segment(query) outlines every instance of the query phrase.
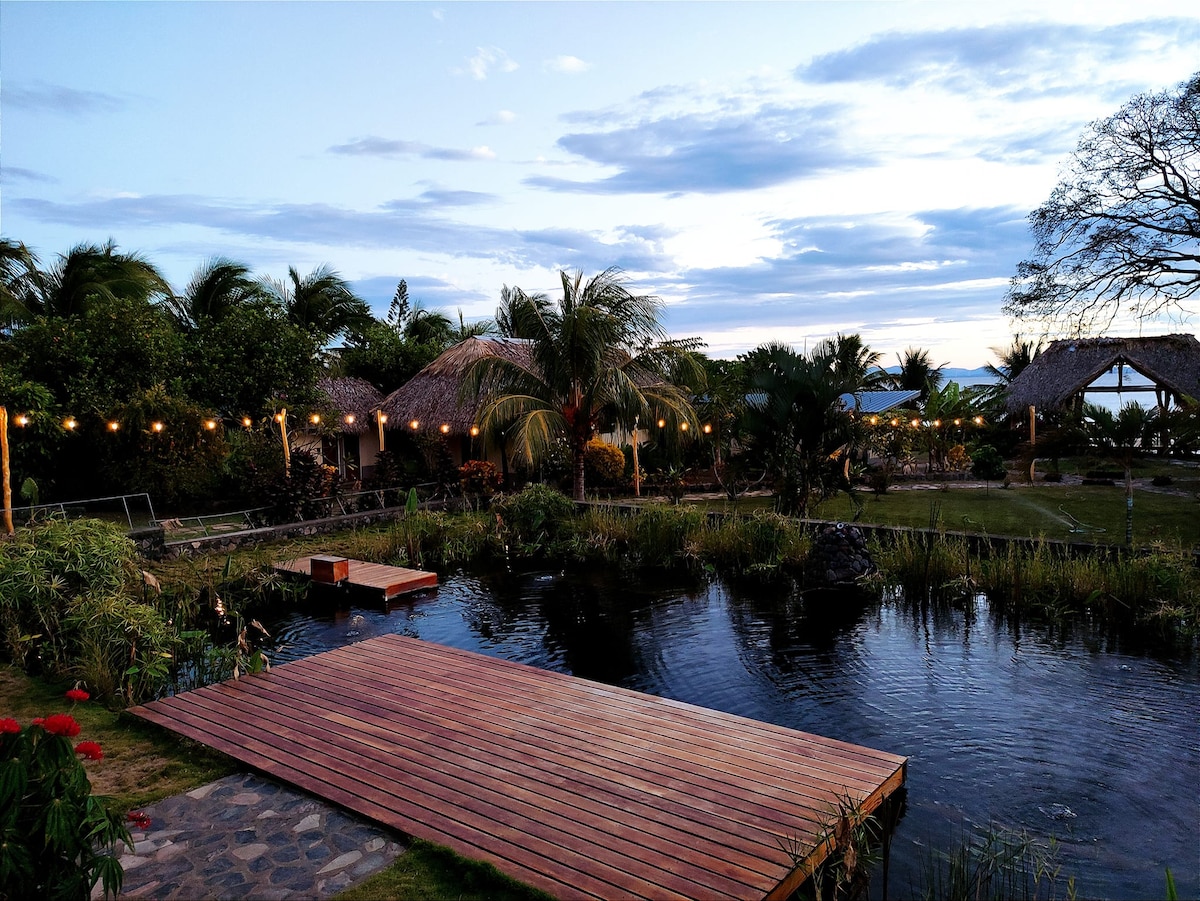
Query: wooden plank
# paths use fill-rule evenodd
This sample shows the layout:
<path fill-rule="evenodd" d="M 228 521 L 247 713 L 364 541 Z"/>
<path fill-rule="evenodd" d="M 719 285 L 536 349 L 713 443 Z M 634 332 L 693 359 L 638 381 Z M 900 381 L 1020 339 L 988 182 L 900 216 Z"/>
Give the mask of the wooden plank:
<path fill-rule="evenodd" d="M 284 665 L 271 671 L 151 703 L 131 711 L 396 829 L 490 862 L 513 877 L 561 897 L 723 898 L 778 897 L 830 851 L 817 840 L 842 794 L 872 810 L 904 781 L 905 758 L 723 713 L 391 634 Z M 795 868 L 782 846 L 795 839 L 814 847 L 803 867 Z"/>

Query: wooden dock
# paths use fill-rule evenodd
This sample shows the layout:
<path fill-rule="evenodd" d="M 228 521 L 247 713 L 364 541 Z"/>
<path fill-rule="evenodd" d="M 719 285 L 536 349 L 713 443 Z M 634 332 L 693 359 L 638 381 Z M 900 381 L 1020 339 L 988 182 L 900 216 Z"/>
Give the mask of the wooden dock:
<path fill-rule="evenodd" d="M 340 581 L 353 587 L 368 589 L 381 592 L 385 600 L 403 594 L 425 588 L 436 587 L 438 582 L 436 573 L 355 560 L 346 560 L 348 567 L 348 577 Z M 272 568 L 277 572 L 293 575 L 312 576 L 312 555 L 273 563 Z"/>
<path fill-rule="evenodd" d="M 131 709 L 131 713 L 217 749 L 256 769 L 411 836 L 423 838 L 492 864 L 514 878 L 561 898 L 785 898 L 830 850 L 823 838 L 838 798 L 848 798 L 870 812 L 904 783 L 906 758 L 719 712 L 397 635 L 387 635 Z M 798 865 L 785 848 L 813 849 Z"/>

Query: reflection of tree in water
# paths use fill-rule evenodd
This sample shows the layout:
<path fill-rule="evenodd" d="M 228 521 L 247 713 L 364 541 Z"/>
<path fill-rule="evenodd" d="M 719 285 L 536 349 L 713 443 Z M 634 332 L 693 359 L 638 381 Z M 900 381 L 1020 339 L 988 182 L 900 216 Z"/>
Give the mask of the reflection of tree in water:
<path fill-rule="evenodd" d="M 738 648 L 739 657 L 749 672 L 772 683 L 778 690 L 788 695 L 829 696 L 832 682 L 842 682 L 850 690 L 857 683 L 847 676 L 864 664 L 861 645 L 852 635 L 878 606 L 868 597 L 852 591 L 805 591 L 743 583 L 726 583 L 729 619 Z"/>
<path fill-rule="evenodd" d="M 468 626 L 489 641 L 513 641 L 536 624 L 543 630 L 541 641 L 547 654 L 562 670 L 577 676 L 619 685 L 636 685 L 642 673 L 662 656 L 656 631 L 645 627 L 651 606 L 661 598 L 688 596 L 690 589 L 681 586 L 679 574 L 631 573 L 591 567 L 573 567 L 567 570 L 491 574 L 479 578 L 485 589 L 474 597 L 466 615 Z"/>

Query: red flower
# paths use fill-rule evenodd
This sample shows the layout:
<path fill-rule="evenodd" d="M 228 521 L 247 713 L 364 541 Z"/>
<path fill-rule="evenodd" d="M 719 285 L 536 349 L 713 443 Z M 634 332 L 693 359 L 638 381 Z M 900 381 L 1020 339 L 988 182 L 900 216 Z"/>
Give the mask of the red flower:
<path fill-rule="evenodd" d="M 46 731 L 52 734 L 68 737 L 75 737 L 81 730 L 80 725 L 69 714 L 55 714 L 45 719 L 43 725 Z"/>
<path fill-rule="evenodd" d="M 132 811 L 127 814 L 127 819 L 137 827 L 142 830 L 148 829 L 152 822 L 151 817 L 147 814 L 141 811 Z"/>
<path fill-rule="evenodd" d="M 13 733 L 18 733 L 21 727 L 15 719 L 11 718 L 5 718 L 0 721 L 0 734 Z"/>
<path fill-rule="evenodd" d="M 45 722 L 44 718 L 39 717 L 32 720 L 32 725 L 43 726 Z"/>
<path fill-rule="evenodd" d="M 75 749 L 75 753 L 82 756 L 88 760 L 102 760 L 103 754 L 100 745 L 92 741 L 83 741 L 78 744 Z"/>
<path fill-rule="evenodd" d="M 73 688 L 65 692 L 66 698 L 74 702 L 87 701 L 90 696 L 88 692 L 77 688 Z"/>

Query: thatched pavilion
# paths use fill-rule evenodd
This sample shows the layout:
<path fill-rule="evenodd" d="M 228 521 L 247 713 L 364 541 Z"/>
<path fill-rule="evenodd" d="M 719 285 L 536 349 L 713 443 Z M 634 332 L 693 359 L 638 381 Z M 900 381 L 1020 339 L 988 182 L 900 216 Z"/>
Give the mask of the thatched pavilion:
<path fill-rule="evenodd" d="M 1006 406 L 1010 413 L 1029 412 L 1032 440 L 1036 440 L 1034 423 L 1036 411 L 1076 410 L 1081 407 L 1085 393 L 1099 392 L 1120 393 L 1154 392 L 1157 407 L 1166 411 L 1185 397 L 1200 399 L 1200 343 L 1194 335 L 1173 334 L 1159 337 L 1074 339 L 1054 341 L 1033 360 L 1007 387 Z M 1127 368 L 1139 374 L 1152 384 L 1147 385 L 1125 384 L 1125 372 Z M 1117 385 L 1099 386 L 1093 385 L 1099 378 L 1115 368 L 1118 374 Z"/>
<path fill-rule="evenodd" d="M 515 339 L 471 337 L 446 350 L 405 384 L 383 399 L 379 408 L 387 417 L 389 429 L 406 429 L 421 435 L 443 437 L 455 463 L 460 464 L 471 458 L 492 459 L 503 471 L 506 462 L 501 449 L 485 447 L 479 429 L 478 415 L 483 405 L 482 399 L 464 396 L 461 390 L 465 373 L 472 363 L 485 356 L 502 357 L 524 363 L 530 358 L 528 342 Z"/>
<path fill-rule="evenodd" d="M 1008 385 L 1006 403 L 1008 411 L 1016 413 L 1030 407 L 1051 411 L 1078 408 L 1085 392 L 1154 392 L 1157 406 L 1167 409 L 1183 397 L 1200 398 L 1200 343 L 1194 335 L 1174 334 L 1159 337 L 1074 339 L 1054 341 L 1040 354 Z M 1151 386 L 1124 385 L 1124 371 L 1127 367 L 1152 382 Z M 1118 372 L 1118 386 L 1092 387 L 1098 378 L 1115 368 Z"/>
<path fill-rule="evenodd" d="M 297 437 L 296 444 L 300 446 L 307 444 L 325 464 L 336 466 L 340 477 L 344 479 L 362 478 L 371 475 L 380 447 L 377 413 L 384 397 L 372 384 L 362 379 L 349 377 L 337 378 L 325 377 L 317 381 L 317 389 L 327 397 L 328 405 L 337 417 L 335 432 L 319 434 L 315 431 Z"/>

